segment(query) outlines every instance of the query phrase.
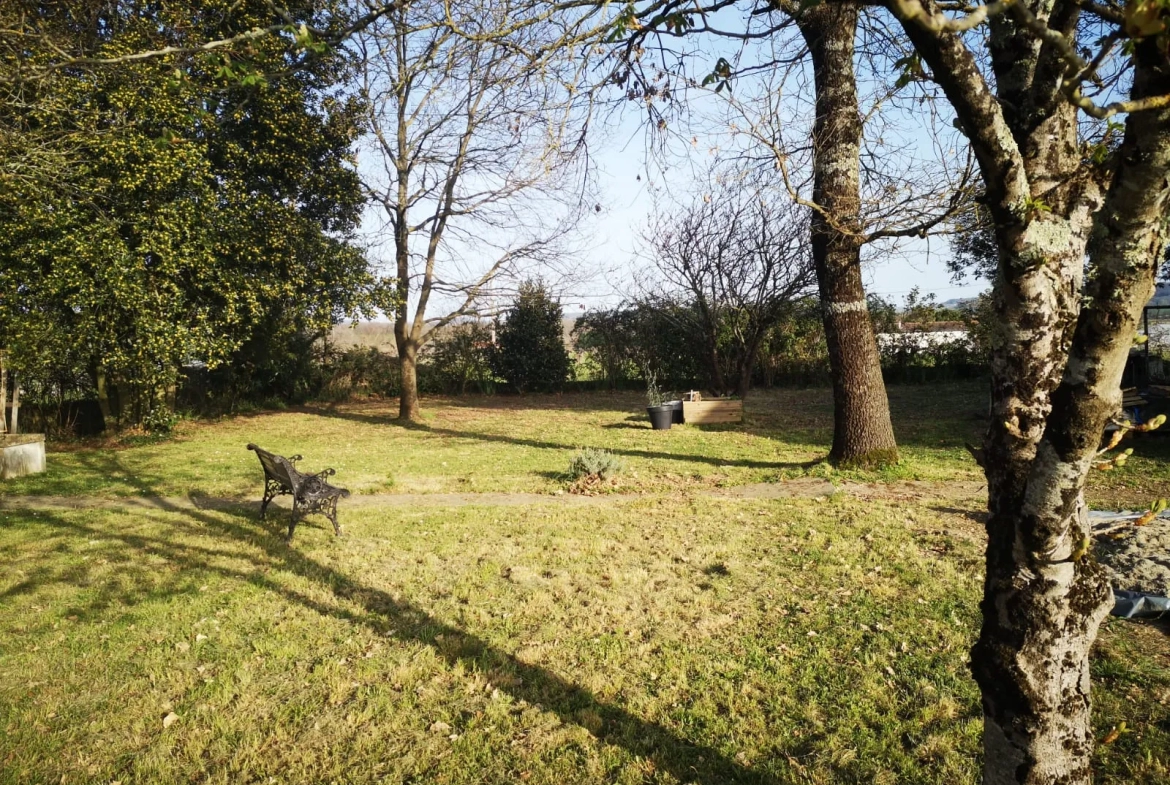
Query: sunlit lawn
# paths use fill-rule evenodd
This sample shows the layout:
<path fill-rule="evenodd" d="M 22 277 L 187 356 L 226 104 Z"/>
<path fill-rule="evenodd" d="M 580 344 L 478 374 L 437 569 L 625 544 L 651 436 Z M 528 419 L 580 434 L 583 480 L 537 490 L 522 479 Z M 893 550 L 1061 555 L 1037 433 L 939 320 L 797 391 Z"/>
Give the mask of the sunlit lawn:
<path fill-rule="evenodd" d="M 133 495 L 142 493 L 244 497 L 256 495 L 259 468 L 255 456 L 244 449 L 249 441 L 281 454 L 304 454 L 307 468 L 330 466 L 338 470 L 337 480 L 358 493 L 461 491 L 555 491 L 563 486 L 563 473 L 574 451 L 583 446 L 604 447 L 623 457 L 629 467 L 612 490 L 670 490 L 686 484 L 706 487 L 761 482 L 804 473 L 824 456 L 831 436 L 832 406 L 828 389 L 761 391 L 747 399 L 745 426 L 677 426 L 668 431 L 650 431 L 642 396 L 635 394 L 592 394 L 426 399 L 422 424 L 406 428 L 397 423 L 394 401 L 304 407 L 300 409 L 238 417 L 216 422 L 185 422 L 172 440 L 125 449 L 73 449 L 51 455 L 47 474 L 0 485 L 0 493 Z M 939 388 L 903 387 L 891 389 L 905 461 L 901 467 L 871 478 L 894 477 L 933 479 L 977 478 L 976 468 L 963 447 L 984 426 L 985 396 L 978 384 Z"/>
<path fill-rule="evenodd" d="M 978 496 L 959 500 L 947 487 L 979 477 L 962 444 L 983 429 L 978 385 L 892 390 L 907 461 L 884 475 L 847 475 L 852 479 L 940 479 L 938 498 L 858 500 L 846 494 L 776 501 L 712 499 L 710 489 L 827 470 L 796 465 L 822 457 L 832 411 L 825 391 L 785 391 L 750 399 L 746 428 L 649 431 L 635 397 L 583 396 L 427 401 L 426 427 L 405 429 L 391 423 L 392 405 L 376 403 L 186 424 L 174 442 L 53 453 L 48 476 L 5 485 L 0 520 L 0 783 L 342 782 L 489 783 L 976 783 L 980 728 L 978 695 L 964 663 L 977 626 L 982 546 Z M 1170 639 L 1161 628 L 1109 620 L 1094 658 L 1097 739 L 1124 721 L 1129 730 L 1096 752 L 1099 783 L 1163 783 L 1170 777 Z M 547 499 L 524 506 L 342 505 L 343 539 L 314 517 L 286 544 L 283 509 L 262 525 L 252 504 L 213 510 L 192 509 L 155 496 L 258 497 L 259 469 L 246 441 L 338 468 L 337 481 L 366 493 L 548 491 Z M 647 494 L 566 505 L 560 472 L 579 445 L 607 446 L 629 462 L 618 489 Z M 20 493 L 148 496 L 153 506 L 60 511 L 19 509 Z M 1117 474 L 1107 492 L 1146 494 Z M 1163 441 L 1140 444 L 1154 468 Z"/>

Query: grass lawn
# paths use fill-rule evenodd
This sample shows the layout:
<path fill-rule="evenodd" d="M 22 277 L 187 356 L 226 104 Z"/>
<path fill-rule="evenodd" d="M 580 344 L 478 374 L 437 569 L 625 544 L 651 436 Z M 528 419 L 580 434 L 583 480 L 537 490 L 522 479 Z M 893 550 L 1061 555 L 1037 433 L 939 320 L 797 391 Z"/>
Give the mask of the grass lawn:
<path fill-rule="evenodd" d="M 399 428 L 389 404 L 369 403 L 186 424 L 172 442 L 76 447 L 51 453 L 49 474 L 3 485 L 0 503 L 0 783 L 340 782 L 489 783 L 975 783 L 979 772 L 979 696 L 965 665 L 978 620 L 982 538 L 979 497 L 954 494 L 979 478 L 962 445 L 983 427 L 978 386 L 892 389 L 905 465 L 881 474 L 832 475 L 819 463 L 832 414 L 826 391 L 785 391 L 750 399 L 745 428 L 648 431 L 632 396 L 427 400 L 424 427 Z M 1097 738 L 1125 721 L 1127 731 L 1095 753 L 1099 783 L 1163 783 L 1170 777 L 1170 637 L 1158 627 L 1108 620 L 1094 658 Z M 334 465 L 340 482 L 364 494 L 538 492 L 527 504 L 342 504 L 343 539 L 316 516 L 283 541 L 284 510 L 259 523 L 252 503 L 201 509 L 171 496 L 258 497 L 260 467 L 245 443 L 302 454 L 310 468 Z M 711 490 L 805 474 L 867 482 L 931 480 L 916 497 L 836 494 L 794 499 L 715 498 Z M 585 445 L 610 447 L 628 460 L 614 495 L 582 506 L 555 494 L 573 449 Z M 1133 460 L 1093 493 L 1133 502 L 1165 468 L 1164 441 L 1142 440 Z M 111 498 L 91 509 L 31 508 L 30 494 Z M 116 498 L 147 496 L 131 508 Z"/>
<path fill-rule="evenodd" d="M 626 460 L 627 468 L 611 491 L 670 491 L 682 486 L 707 487 L 746 484 L 817 472 L 831 438 L 832 404 L 828 389 L 765 391 L 747 400 L 745 426 L 678 426 L 666 432 L 651 432 L 641 395 L 628 393 L 427 399 L 421 425 L 404 427 L 396 422 L 396 401 L 314 406 L 206 422 L 184 422 L 173 440 L 132 446 L 81 443 L 51 456 L 47 473 L 0 485 L 0 494 L 188 495 L 192 493 L 243 498 L 256 495 L 258 463 L 244 447 L 249 441 L 281 454 L 304 454 L 307 468 L 331 466 L 338 470 L 338 480 L 357 493 L 414 492 L 553 492 L 564 487 L 562 473 L 576 449 L 587 446 L 608 448 Z M 901 466 L 883 473 L 849 475 L 871 479 L 909 478 L 942 480 L 980 476 L 962 444 L 975 438 L 985 423 L 985 393 L 975 384 L 939 388 L 903 387 L 892 390 L 905 460 Z"/>

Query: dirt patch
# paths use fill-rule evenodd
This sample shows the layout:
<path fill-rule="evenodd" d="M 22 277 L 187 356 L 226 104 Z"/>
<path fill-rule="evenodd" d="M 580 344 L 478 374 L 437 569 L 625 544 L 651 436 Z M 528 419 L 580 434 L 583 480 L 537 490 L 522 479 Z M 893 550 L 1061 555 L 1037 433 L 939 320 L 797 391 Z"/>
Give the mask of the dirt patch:
<path fill-rule="evenodd" d="M 822 478 L 798 478 L 774 483 L 759 483 L 711 492 L 710 496 L 752 499 L 812 498 L 840 493 L 867 500 L 896 501 L 918 501 L 929 499 L 963 500 L 977 498 L 986 491 L 986 485 L 980 482 L 960 481 L 941 483 L 918 481 L 902 481 L 890 483 L 861 483 L 848 481 L 837 484 Z"/>
<path fill-rule="evenodd" d="M 1170 518 L 1159 518 L 1144 527 L 1132 526 L 1122 531 L 1127 535 L 1120 539 L 1102 538 L 1098 540 L 1097 552 L 1099 561 L 1109 572 L 1112 585 L 1117 589 L 1141 592 L 1170 597 Z"/>

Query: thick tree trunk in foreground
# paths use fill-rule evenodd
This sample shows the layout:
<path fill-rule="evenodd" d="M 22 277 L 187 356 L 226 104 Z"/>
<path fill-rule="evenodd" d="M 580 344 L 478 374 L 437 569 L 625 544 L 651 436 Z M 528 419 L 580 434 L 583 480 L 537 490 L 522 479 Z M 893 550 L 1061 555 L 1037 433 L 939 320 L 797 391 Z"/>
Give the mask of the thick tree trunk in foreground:
<path fill-rule="evenodd" d="M 1083 490 L 1108 419 L 1120 410 L 1120 380 L 1142 306 L 1148 300 L 1163 247 L 1170 186 L 1170 111 L 1160 107 L 1127 115 L 1123 144 L 1103 165 L 1088 164 L 1077 130 L 1077 113 L 1061 91 L 1070 72 L 1057 47 L 1045 46 L 1009 12 L 990 22 L 989 48 L 995 91 L 962 38 L 939 24 L 940 12 L 934 2 L 895 0 L 894 8 L 912 42 L 947 95 L 980 163 L 1000 255 L 993 301 L 997 317 L 992 344 L 992 417 L 982 456 L 989 492 L 988 544 L 981 634 L 972 651 L 972 670 L 982 692 L 984 716 L 984 782 L 993 785 L 1089 785 L 1092 738 L 1089 652 L 1112 595 L 1092 552 Z M 1170 72 L 1157 35 L 1136 44 L 1131 100 L 1170 94 Z M 1060 0 L 1054 6 L 1026 0 L 1030 11 L 1071 36 L 1078 23 L 1079 4 Z M 1085 251 L 1091 260 L 1092 277 L 1087 288 L 1083 282 Z"/>
<path fill-rule="evenodd" d="M 837 464 L 871 466 L 895 463 L 898 456 L 876 341 L 868 313 L 860 266 L 861 238 L 859 156 L 862 130 L 853 64 L 854 43 L 858 14 L 856 6 L 829 4 L 813 7 L 798 17 L 798 24 L 812 56 L 816 92 L 813 201 L 824 210 L 815 212 L 812 219 L 812 246 L 830 362 L 834 401 L 834 434 L 830 460 Z"/>
<path fill-rule="evenodd" d="M 1118 165 L 1088 248 L 1094 271 L 1089 305 L 1079 313 L 1066 360 L 1060 344 L 1051 353 L 1064 375 L 1046 402 L 1050 412 L 1036 411 L 1045 428 L 1024 476 L 1006 473 L 1007 462 L 987 461 L 991 511 L 983 628 L 973 652 L 973 669 L 985 699 L 985 783 L 1090 783 L 1092 748 L 1089 653 L 1100 623 L 1113 603 L 1110 587 L 1088 548 L 1091 542 L 1083 491 L 1106 421 L 1120 409 L 1120 382 L 1142 307 L 1153 293 L 1155 272 L 1162 257 L 1170 183 L 1170 111 L 1160 110 L 1129 115 Z M 1134 97 L 1170 93 L 1170 72 L 1152 40 L 1139 47 Z M 1001 437 L 988 442 L 1002 452 L 1007 440 Z M 1079 269 L 1080 256 L 1065 266 Z"/>

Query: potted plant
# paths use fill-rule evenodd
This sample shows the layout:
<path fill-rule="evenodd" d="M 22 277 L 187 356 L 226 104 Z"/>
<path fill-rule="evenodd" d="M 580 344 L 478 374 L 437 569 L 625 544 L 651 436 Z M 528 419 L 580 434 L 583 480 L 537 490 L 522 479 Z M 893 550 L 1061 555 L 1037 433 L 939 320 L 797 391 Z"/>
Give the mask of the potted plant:
<path fill-rule="evenodd" d="M 647 410 L 653 430 L 665 430 L 670 429 L 674 414 L 674 408 L 672 404 L 665 402 L 665 395 L 658 386 L 654 372 L 647 371 L 646 375 L 647 387 Z"/>

